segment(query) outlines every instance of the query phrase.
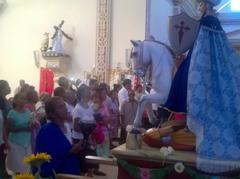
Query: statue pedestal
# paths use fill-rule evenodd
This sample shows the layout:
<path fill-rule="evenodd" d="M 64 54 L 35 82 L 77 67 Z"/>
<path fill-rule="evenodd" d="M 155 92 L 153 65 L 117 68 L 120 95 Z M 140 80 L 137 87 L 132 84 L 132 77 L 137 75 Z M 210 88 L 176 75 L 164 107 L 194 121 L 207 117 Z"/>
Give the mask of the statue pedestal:
<path fill-rule="evenodd" d="M 65 54 L 61 54 L 53 52 L 44 52 L 43 54 L 42 52 L 42 56 L 46 61 L 46 67 L 50 69 L 54 72 L 56 76 L 65 75 L 67 75 L 69 68 L 71 65 L 71 57 L 69 55 Z"/>
<path fill-rule="evenodd" d="M 43 52 L 42 54 L 42 58 L 43 58 L 45 62 L 44 61 L 44 66 L 50 69 L 54 72 L 54 85 L 55 87 L 58 86 L 57 83 L 58 78 L 62 76 L 66 76 L 67 78 L 69 70 L 71 66 L 71 57 L 69 55 L 65 54 L 61 54 L 54 52 Z"/>

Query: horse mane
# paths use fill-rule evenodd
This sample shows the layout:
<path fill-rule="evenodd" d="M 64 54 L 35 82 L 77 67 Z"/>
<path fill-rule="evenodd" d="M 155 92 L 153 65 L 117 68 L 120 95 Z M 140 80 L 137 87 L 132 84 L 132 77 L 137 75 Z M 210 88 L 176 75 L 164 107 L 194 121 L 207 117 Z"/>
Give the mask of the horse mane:
<path fill-rule="evenodd" d="M 176 59 L 177 56 L 174 52 L 170 46 L 165 43 L 163 43 L 163 42 L 152 39 L 150 40 L 143 40 L 145 41 L 154 42 L 164 46 L 166 49 L 167 47 L 167 49 L 170 53 L 172 55 L 173 59 Z"/>

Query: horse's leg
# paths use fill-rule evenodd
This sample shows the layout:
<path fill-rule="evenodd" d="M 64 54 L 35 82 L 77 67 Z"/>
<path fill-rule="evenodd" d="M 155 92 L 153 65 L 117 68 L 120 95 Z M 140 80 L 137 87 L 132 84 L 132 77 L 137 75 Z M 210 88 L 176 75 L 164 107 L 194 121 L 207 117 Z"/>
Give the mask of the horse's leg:
<path fill-rule="evenodd" d="M 145 104 L 141 99 L 141 102 L 140 100 L 137 108 L 137 112 L 134 120 L 133 126 L 137 128 L 140 128 L 142 125 L 142 118 L 144 110 Z"/>
<path fill-rule="evenodd" d="M 158 94 L 154 93 L 154 94 L 147 95 L 145 100 L 147 101 L 146 108 L 148 114 L 149 120 L 150 123 L 154 125 L 154 123 L 155 125 L 158 119 L 154 113 L 152 108 L 152 104 L 161 104 L 162 102 L 162 97 Z"/>
<path fill-rule="evenodd" d="M 150 102 L 146 103 L 145 109 L 146 109 L 148 115 L 149 121 L 151 124 L 155 124 L 155 123 L 157 120 L 157 118 L 153 111 L 152 104 L 153 103 L 148 103 Z"/>
<path fill-rule="evenodd" d="M 137 112 L 134 122 L 134 127 L 141 127 L 142 123 L 142 118 L 145 107 L 149 102 L 149 104 L 156 103 L 160 103 L 162 98 L 160 95 L 156 94 L 148 94 L 150 95 L 146 95 L 142 97 L 138 105 Z M 156 117 L 153 112 L 152 110 L 149 110 L 150 113 L 148 114 L 152 115 L 150 121 L 151 123 L 155 123 L 156 121 Z"/>

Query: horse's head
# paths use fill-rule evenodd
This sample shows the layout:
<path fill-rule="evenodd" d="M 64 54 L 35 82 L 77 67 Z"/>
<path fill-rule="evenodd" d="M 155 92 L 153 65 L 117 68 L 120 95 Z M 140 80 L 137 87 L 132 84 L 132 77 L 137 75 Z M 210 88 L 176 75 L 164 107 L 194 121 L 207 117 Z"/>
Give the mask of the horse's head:
<path fill-rule="evenodd" d="M 135 74 L 141 77 L 144 77 L 146 73 L 148 67 L 150 63 L 150 59 L 148 53 L 148 49 L 146 48 L 145 47 L 144 41 L 140 41 L 140 40 L 137 41 L 131 40 L 131 42 L 133 45 L 133 47 L 131 53 L 131 57 L 133 60 L 133 69 Z"/>

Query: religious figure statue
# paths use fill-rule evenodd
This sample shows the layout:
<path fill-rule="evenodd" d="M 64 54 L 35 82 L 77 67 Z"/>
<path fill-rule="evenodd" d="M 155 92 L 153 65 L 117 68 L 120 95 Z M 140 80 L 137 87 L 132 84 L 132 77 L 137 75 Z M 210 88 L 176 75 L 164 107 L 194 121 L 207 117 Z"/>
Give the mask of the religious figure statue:
<path fill-rule="evenodd" d="M 62 54 L 64 53 L 64 49 L 62 45 L 62 38 L 63 36 L 68 39 L 71 40 L 73 40 L 73 38 L 67 35 L 62 29 L 63 23 L 64 25 L 64 20 L 62 20 L 60 24 L 58 26 L 54 26 L 55 32 L 53 36 L 52 37 L 52 47 L 51 51 L 59 53 L 63 53 Z"/>
<path fill-rule="evenodd" d="M 7 4 L 6 0 L 0 0 L 0 13 L 4 10 Z"/>
<path fill-rule="evenodd" d="M 46 32 L 42 35 L 44 35 L 44 37 L 42 41 L 41 48 L 40 47 L 41 52 L 46 52 L 48 50 L 49 44 L 49 33 Z"/>
<path fill-rule="evenodd" d="M 239 90 L 240 78 L 240 58 L 229 42 L 223 29 L 215 13 L 214 7 L 220 3 L 220 0 L 200 0 L 199 7 L 202 13 L 200 22 L 200 26 L 194 43 L 189 50 L 186 58 L 181 65 L 175 75 L 169 95 L 165 107 L 172 111 L 187 114 L 187 127 L 196 135 L 197 168 L 205 172 L 212 173 L 222 173 L 240 170 L 240 134 L 239 130 L 240 126 L 240 94 Z"/>

